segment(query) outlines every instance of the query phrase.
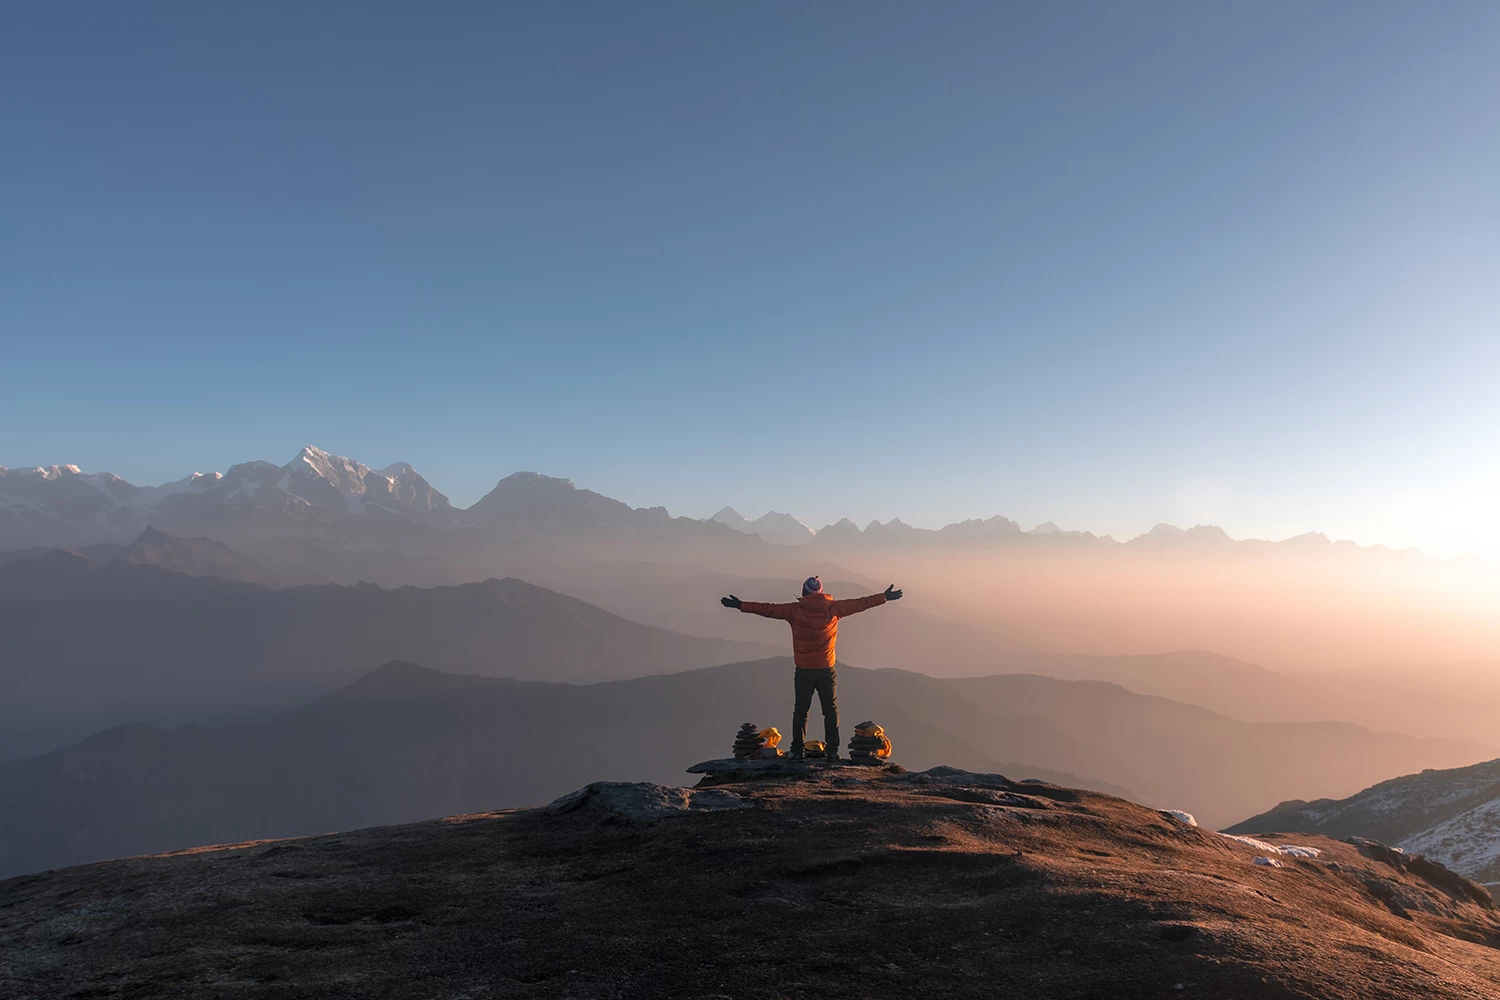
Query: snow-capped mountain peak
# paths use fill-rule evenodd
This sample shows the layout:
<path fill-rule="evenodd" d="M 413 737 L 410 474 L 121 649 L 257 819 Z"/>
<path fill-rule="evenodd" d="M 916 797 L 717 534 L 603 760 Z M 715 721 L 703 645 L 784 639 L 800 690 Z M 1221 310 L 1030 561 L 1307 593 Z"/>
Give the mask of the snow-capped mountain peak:
<path fill-rule="evenodd" d="M 74 464 L 39 466 L 24 468 L 14 468 L 10 469 L 0 466 L 0 476 L 53 481 L 70 476 L 82 476 L 80 467 Z"/>
<path fill-rule="evenodd" d="M 288 476 L 286 489 L 305 481 L 304 477 L 310 474 L 318 479 L 331 485 L 346 497 L 362 497 L 366 491 L 366 478 L 371 472 L 368 466 L 344 457 L 333 455 L 313 445 L 308 445 L 301 450 L 291 463 L 283 467 Z"/>
<path fill-rule="evenodd" d="M 276 467 L 266 463 L 251 463 L 230 469 L 230 479 L 244 479 L 229 493 L 229 498 L 260 505 L 268 503 L 274 506 L 299 505 L 329 510 L 337 516 L 361 516 L 368 513 L 401 515 L 425 521 L 445 520 L 452 507 L 447 497 L 433 488 L 409 463 L 399 462 L 377 471 L 357 461 L 308 444 L 285 466 Z"/>

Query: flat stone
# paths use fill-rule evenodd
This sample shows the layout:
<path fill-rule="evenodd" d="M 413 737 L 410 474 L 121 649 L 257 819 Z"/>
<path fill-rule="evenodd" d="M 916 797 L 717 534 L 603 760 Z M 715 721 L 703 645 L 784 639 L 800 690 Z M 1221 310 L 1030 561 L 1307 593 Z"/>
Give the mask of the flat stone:
<path fill-rule="evenodd" d="M 733 793 L 719 789 L 693 789 L 642 782 L 595 782 L 553 801 L 547 809 L 554 814 L 589 813 L 604 821 L 633 825 L 642 825 L 691 812 L 718 811 L 750 808 L 751 804 Z"/>

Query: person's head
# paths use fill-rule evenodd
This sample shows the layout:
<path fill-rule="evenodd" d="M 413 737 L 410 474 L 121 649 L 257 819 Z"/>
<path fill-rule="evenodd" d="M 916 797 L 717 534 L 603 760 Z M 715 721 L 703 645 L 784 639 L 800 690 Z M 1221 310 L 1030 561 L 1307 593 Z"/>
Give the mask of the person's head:
<path fill-rule="evenodd" d="M 811 576 L 805 580 L 802 590 L 802 595 L 805 596 L 822 593 L 822 585 L 818 576 Z"/>

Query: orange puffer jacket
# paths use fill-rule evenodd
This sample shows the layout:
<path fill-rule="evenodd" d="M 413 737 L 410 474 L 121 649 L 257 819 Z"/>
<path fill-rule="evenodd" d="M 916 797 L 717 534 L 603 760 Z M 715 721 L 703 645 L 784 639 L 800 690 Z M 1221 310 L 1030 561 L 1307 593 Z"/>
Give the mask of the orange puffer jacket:
<path fill-rule="evenodd" d="M 840 618 L 883 605 L 888 600 L 883 593 L 855 599 L 835 600 L 827 593 L 808 594 L 794 602 L 782 603 L 742 602 L 741 612 L 787 621 L 792 630 L 795 667 L 803 669 L 830 669 L 836 662 L 835 646 Z"/>

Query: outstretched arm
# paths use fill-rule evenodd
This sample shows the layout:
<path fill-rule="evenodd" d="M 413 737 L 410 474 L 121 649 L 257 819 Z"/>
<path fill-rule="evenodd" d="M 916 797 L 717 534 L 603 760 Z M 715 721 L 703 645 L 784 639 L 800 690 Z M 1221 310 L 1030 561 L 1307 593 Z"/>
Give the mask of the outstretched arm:
<path fill-rule="evenodd" d="M 795 602 L 791 603 L 779 603 L 745 602 L 731 594 L 728 598 L 721 598 L 721 604 L 726 607 L 772 619 L 788 620 L 796 606 Z"/>
<path fill-rule="evenodd" d="M 888 602 L 901 599 L 903 592 L 890 585 L 884 593 L 853 599 L 832 601 L 832 612 L 839 617 L 846 617 L 884 604 Z"/>

